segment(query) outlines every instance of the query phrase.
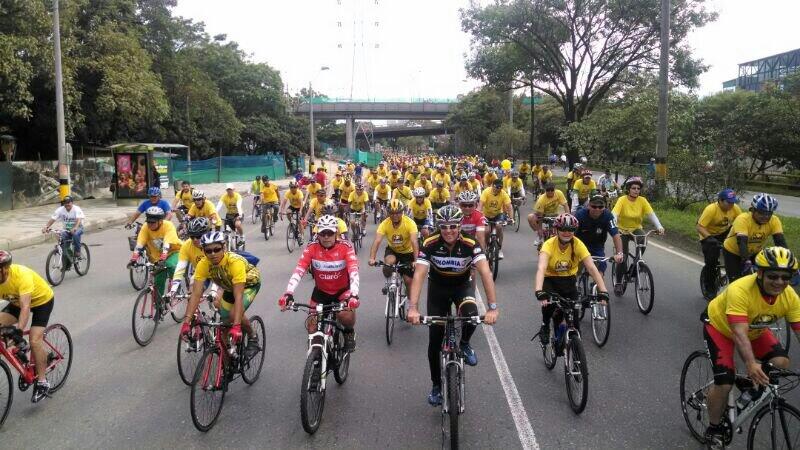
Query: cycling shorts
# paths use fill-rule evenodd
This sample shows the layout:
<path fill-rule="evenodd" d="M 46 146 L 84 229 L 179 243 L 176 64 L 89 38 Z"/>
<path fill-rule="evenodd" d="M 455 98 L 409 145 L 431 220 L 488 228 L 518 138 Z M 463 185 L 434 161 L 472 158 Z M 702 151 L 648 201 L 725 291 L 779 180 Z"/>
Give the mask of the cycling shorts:
<path fill-rule="evenodd" d="M 505 213 L 501 213 L 494 217 L 486 217 L 487 222 L 490 223 L 494 223 L 506 221 L 506 215 Z"/>
<path fill-rule="evenodd" d="M 388 246 L 387 246 L 384 253 L 384 257 L 391 255 L 395 256 L 397 260 L 396 263 L 405 264 L 412 264 L 414 260 L 413 252 L 411 253 L 398 253 L 393 250 Z M 406 276 L 411 277 L 413 276 L 413 266 L 411 267 L 403 268 L 399 270 L 399 273 Z M 387 269 L 383 274 L 389 273 L 388 268 L 383 269 Z"/>
<path fill-rule="evenodd" d="M 224 224 L 230 226 L 231 230 L 235 230 L 235 222 L 241 217 L 237 214 L 226 214 L 224 221 Z"/>
<path fill-rule="evenodd" d="M 235 300 L 232 291 L 224 291 L 223 296 L 220 302 L 220 317 L 223 321 L 228 322 L 230 321 L 230 314 L 233 309 Z M 247 310 L 254 300 L 260 288 L 260 283 L 255 284 L 255 285 L 245 288 L 242 294 L 242 299 L 244 306 L 244 311 Z"/>
<path fill-rule="evenodd" d="M 426 218 L 420 219 L 413 218 L 415 219 L 413 219 L 419 229 L 425 227 L 429 228 L 432 227 L 432 223 Z"/>
<path fill-rule="evenodd" d="M 318 304 L 327 305 L 341 302 L 345 301 L 349 298 L 350 294 L 350 290 L 346 289 L 333 294 L 325 292 L 319 289 L 315 286 L 312 292 L 311 297 L 311 301 L 312 305 Z"/>
<path fill-rule="evenodd" d="M 47 303 L 31 308 L 31 327 L 46 327 L 48 324 L 50 316 L 54 306 L 54 299 L 51 298 Z M 18 319 L 21 311 L 18 306 L 9 303 L 2 311 L 3 312 L 11 315 Z"/>
<path fill-rule="evenodd" d="M 709 323 L 705 323 L 703 333 L 706 345 L 711 358 L 714 375 L 714 385 L 728 385 L 733 384 L 735 377 L 735 367 L 734 358 L 735 342 L 721 333 Z M 750 341 L 755 358 L 762 361 L 768 361 L 775 357 L 788 357 L 787 352 L 773 334 L 770 329 L 766 329 L 758 338 Z"/>

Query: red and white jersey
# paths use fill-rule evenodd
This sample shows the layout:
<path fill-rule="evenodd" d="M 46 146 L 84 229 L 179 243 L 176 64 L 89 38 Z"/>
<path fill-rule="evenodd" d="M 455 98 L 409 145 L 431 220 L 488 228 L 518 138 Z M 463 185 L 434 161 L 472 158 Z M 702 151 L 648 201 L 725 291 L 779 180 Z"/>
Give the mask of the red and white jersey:
<path fill-rule="evenodd" d="M 349 241 L 337 240 L 335 244 L 329 249 L 324 248 L 319 242 L 314 242 L 307 246 L 302 254 L 286 288 L 286 293 L 293 293 L 310 265 L 313 269 L 313 275 L 316 288 L 325 293 L 332 295 L 349 290 L 353 296 L 357 296 L 359 291 L 358 260 L 353 248 Z"/>
<path fill-rule="evenodd" d="M 463 216 L 461 224 L 461 231 L 471 236 L 475 237 L 477 232 L 485 230 L 486 224 L 487 224 L 486 219 L 482 212 L 477 210 L 473 210 L 472 214 Z"/>

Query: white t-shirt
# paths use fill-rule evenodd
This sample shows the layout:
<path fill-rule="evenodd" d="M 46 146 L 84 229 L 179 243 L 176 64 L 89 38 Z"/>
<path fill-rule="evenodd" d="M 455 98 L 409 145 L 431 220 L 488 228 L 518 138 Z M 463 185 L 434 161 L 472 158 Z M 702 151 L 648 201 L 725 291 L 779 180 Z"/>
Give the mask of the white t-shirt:
<path fill-rule="evenodd" d="M 65 207 L 62 206 L 56 209 L 51 219 L 55 221 L 63 221 L 66 230 L 71 230 L 74 226 L 77 219 L 85 219 L 84 213 L 80 207 L 76 205 L 73 205 L 70 211 L 67 211 Z"/>

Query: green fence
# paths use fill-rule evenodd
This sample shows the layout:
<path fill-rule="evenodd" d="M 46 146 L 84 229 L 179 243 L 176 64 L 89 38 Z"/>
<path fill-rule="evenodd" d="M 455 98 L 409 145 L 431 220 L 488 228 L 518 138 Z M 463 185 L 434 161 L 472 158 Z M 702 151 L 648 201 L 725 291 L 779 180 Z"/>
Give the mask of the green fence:
<path fill-rule="evenodd" d="M 378 163 L 382 160 L 382 154 L 377 152 L 366 152 L 356 149 L 336 148 L 323 143 L 322 147 L 325 153 L 330 149 L 330 157 L 335 160 L 351 160 L 356 163 L 364 163 L 369 167 L 377 167 Z"/>
<path fill-rule="evenodd" d="M 187 180 L 194 184 L 241 181 L 253 180 L 257 176 L 268 176 L 272 179 L 283 179 L 286 175 L 286 165 L 282 155 L 251 155 L 249 156 L 225 156 L 199 161 L 192 161 L 190 165 L 185 161 L 170 161 L 170 171 L 172 181 L 181 180 Z"/>

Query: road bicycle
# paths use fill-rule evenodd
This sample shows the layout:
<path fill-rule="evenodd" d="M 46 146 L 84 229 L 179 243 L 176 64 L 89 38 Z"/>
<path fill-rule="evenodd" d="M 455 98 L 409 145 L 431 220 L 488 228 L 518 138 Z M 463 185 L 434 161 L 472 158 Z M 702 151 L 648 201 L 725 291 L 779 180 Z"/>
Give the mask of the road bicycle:
<path fill-rule="evenodd" d="M 255 225 L 262 215 L 262 205 L 259 196 L 254 196 L 253 206 L 251 213 L 251 223 Z"/>
<path fill-rule="evenodd" d="M 287 309 L 294 311 L 304 310 L 308 311 L 309 316 L 306 321 L 312 320 L 316 322 L 316 330 L 308 334 L 308 350 L 302 378 L 300 410 L 303 429 L 309 434 L 314 434 L 318 429 L 321 423 L 325 400 L 327 376 L 332 371 L 337 383 L 341 385 L 346 381 L 349 373 L 350 353 L 345 350 L 344 328 L 337 322 L 336 317 L 337 313 L 349 310 L 344 302 L 325 305 L 319 304 L 314 305 L 295 303 L 289 298 Z"/>
<path fill-rule="evenodd" d="M 291 212 L 289 213 L 284 213 L 288 219 L 288 223 L 286 235 L 286 243 L 287 249 L 291 254 L 296 247 L 300 247 L 304 244 L 298 212 Z"/>
<path fill-rule="evenodd" d="M 232 251 L 244 251 L 246 245 L 245 240 L 243 235 L 239 235 L 236 231 L 232 229 L 226 220 L 225 228 L 224 233 L 228 248 Z"/>
<path fill-rule="evenodd" d="M 709 301 L 716 297 L 716 296 L 721 289 L 728 284 L 728 280 L 725 266 L 717 261 L 717 263 L 713 268 L 709 269 L 704 265 L 700 273 L 700 286 L 701 292 L 705 300 Z M 712 279 L 712 285 L 707 285 L 706 280 L 709 270 L 713 270 Z M 717 247 L 721 244 L 717 243 Z"/>
<path fill-rule="evenodd" d="M 262 205 L 262 211 L 264 211 L 262 218 L 262 224 L 263 232 L 265 240 L 269 240 L 270 236 L 274 236 L 274 219 L 273 214 L 275 203 L 267 203 Z"/>
<path fill-rule="evenodd" d="M 626 272 L 622 276 L 622 281 L 618 282 L 618 274 L 621 269 L 621 264 L 612 261 L 612 278 L 615 288 L 615 295 L 619 296 L 624 295 L 628 284 L 633 283 L 635 288 L 635 295 L 638 307 L 641 313 L 646 315 L 650 313 L 654 305 L 654 281 L 652 272 L 646 262 L 642 259 L 642 255 L 647 246 L 647 237 L 656 231 L 651 230 L 642 235 L 637 235 L 630 233 L 622 233 L 633 237 L 635 242 L 635 252 L 623 256 L 624 260 L 631 259 Z"/>
<path fill-rule="evenodd" d="M 2 326 L 0 330 L 0 368 L 5 375 L 6 383 L 0 383 L 0 426 L 2 426 L 8 415 L 13 399 L 13 379 L 9 364 L 18 372 L 17 386 L 23 393 L 32 386 L 36 379 L 35 363 L 28 343 L 23 336 L 29 334 L 28 329 L 20 335 L 15 326 Z M 50 385 L 49 392 L 51 394 L 59 390 L 65 383 L 71 369 L 73 350 L 71 335 L 65 326 L 61 324 L 51 324 L 44 329 L 43 347 L 47 354 L 46 378 Z"/>
<path fill-rule="evenodd" d="M 140 291 L 144 288 L 149 275 L 150 267 L 145 264 L 148 261 L 146 249 L 143 248 L 140 253 L 135 265 L 129 266 L 129 276 L 131 284 L 136 291 Z M 134 229 L 133 236 L 128 236 L 129 247 L 131 252 L 135 251 L 137 242 L 138 235 L 142 227 L 142 223 L 137 221 L 129 226 L 125 225 L 127 229 Z"/>
<path fill-rule="evenodd" d="M 387 264 L 382 261 L 376 261 L 376 266 L 381 267 L 385 266 L 392 269 L 392 274 L 387 280 L 385 285 L 382 291 L 386 297 L 385 318 L 385 326 L 386 340 L 388 345 L 392 345 L 395 322 L 397 318 L 404 321 L 406 320 L 408 295 L 407 295 L 405 282 L 400 270 L 411 267 L 411 264 Z"/>
<path fill-rule="evenodd" d="M 499 238 L 497 234 L 497 227 L 506 226 L 507 222 L 505 221 L 498 221 L 494 222 L 490 222 L 489 225 L 492 230 L 488 238 L 486 256 L 493 276 L 493 280 L 496 280 L 499 272 L 499 266 L 500 260 L 499 256 L 500 248 Z"/>
<path fill-rule="evenodd" d="M 73 268 L 79 276 L 83 276 L 87 274 L 90 266 L 91 258 L 88 246 L 82 241 L 79 254 L 75 255 L 72 235 L 67 236 L 66 230 L 47 230 L 48 233 L 55 234 L 58 240 L 54 248 L 48 255 L 46 261 L 46 269 L 45 273 L 48 281 L 52 286 L 57 286 L 61 284 L 65 277 L 65 273 Z"/>
<path fill-rule="evenodd" d="M 549 293 L 551 299 L 549 303 L 555 304 L 563 313 L 563 323 L 555 324 L 549 338 L 546 342 L 540 342 L 545 365 L 549 371 L 555 367 L 558 356 L 563 356 L 566 390 L 571 409 L 577 414 L 582 413 L 586 406 L 588 398 L 588 369 L 587 360 L 583 346 L 581 336 L 577 324 L 579 320 L 578 316 L 581 305 L 579 301 L 568 299 L 553 293 Z M 541 336 L 539 331 L 531 340 L 532 341 Z"/>
<path fill-rule="evenodd" d="M 445 331 L 439 354 L 440 362 L 440 382 L 442 396 L 441 411 L 442 447 L 444 447 L 449 434 L 450 449 L 459 449 L 459 416 L 465 412 L 465 392 L 466 378 L 464 360 L 464 355 L 460 348 L 457 323 L 469 322 L 476 326 L 484 321 L 484 316 L 468 316 L 464 317 L 447 315 L 449 316 L 421 316 L 421 323 L 430 326 L 445 326 Z"/>
<path fill-rule="evenodd" d="M 520 222 L 520 208 L 525 199 L 522 196 L 517 198 L 512 198 L 511 203 L 512 201 L 512 206 L 513 210 L 512 215 L 513 222 L 512 223 L 516 224 L 515 232 L 519 232 L 521 220 Z"/>
<path fill-rule="evenodd" d="M 185 309 L 187 305 L 187 284 L 185 280 L 181 280 L 178 290 L 174 295 L 169 294 L 170 280 L 165 280 L 164 295 L 159 296 L 155 283 L 155 276 L 168 269 L 160 262 L 156 264 L 146 261 L 148 275 L 145 288 L 140 291 L 134 304 L 131 321 L 134 340 L 141 346 L 147 346 L 153 338 L 159 324 L 169 313 L 176 323 L 180 323 L 185 315 Z"/>
<path fill-rule="evenodd" d="M 591 321 L 593 338 L 598 347 L 603 347 L 606 343 L 610 334 L 611 318 L 611 312 L 610 301 L 603 305 L 597 298 L 597 287 L 587 271 L 583 270 L 578 280 L 577 287 L 581 308 L 579 314 L 579 320 L 582 320 L 587 309 L 591 311 Z M 599 257 L 593 256 L 592 259 L 597 264 L 613 260 L 613 257 Z"/>
<path fill-rule="evenodd" d="M 246 349 L 251 336 L 244 332 L 238 343 L 233 343 L 228 333 L 232 325 L 222 321 L 215 310 L 208 322 L 199 322 L 198 326 L 202 329 L 208 344 L 195 370 L 191 386 L 190 403 L 190 411 L 193 423 L 199 431 L 206 432 L 212 428 L 220 415 L 229 383 L 235 380 L 240 374 L 245 384 L 252 385 L 259 377 L 264 363 L 265 327 L 262 319 L 256 315 L 249 318 L 250 324 L 259 345 L 255 354 L 248 355 Z"/>
<path fill-rule="evenodd" d="M 365 212 L 349 212 L 350 218 L 350 222 L 351 238 L 353 245 L 355 253 L 357 254 L 359 250 L 363 245 L 363 239 L 362 218 Z"/>
<path fill-rule="evenodd" d="M 218 310 L 214 305 L 214 294 L 207 294 L 203 297 L 206 301 L 207 307 L 207 311 L 199 307 L 192 316 L 190 323 L 190 333 L 187 337 L 178 336 L 177 355 L 178 371 L 181 379 L 186 385 L 191 386 L 196 368 L 205 351 L 208 350 L 213 343 L 213 337 L 210 333 L 208 328 L 202 326 L 214 322 L 219 321 L 219 315 Z"/>
<path fill-rule="evenodd" d="M 788 403 L 783 396 L 800 384 L 800 373 L 776 367 L 766 361 L 761 367 L 770 379 L 768 386 L 755 387 L 753 382 L 744 375 L 737 373 L 734 382 L 735 390 L 731 389 L 721 423 L 725 429 L 723 436 L 725 447 L 732 442 L 734 431 L 740 435 L 749 420 L 746 449 L 777 449 L 800 448 L 800 410 Z M 705 432 L 709 422 L 708 415 L 708 395 L 710 388 L 714 383 L 712 363 L 707 350 L 697 351 L 690 354 L 683 366 L 680 381 L 681 409 L 687 425 L 693 437 L 700 442 L 705 444 Z"/>
<path fill-rule="evenodd" d="M 386 207 L 387 201 L 385 202 L 378 200 L 379 206 L 374 208 L 373 216 L 374 220 L 374 224 L 378 224 L 382 222 L 387 216 Z"/>

